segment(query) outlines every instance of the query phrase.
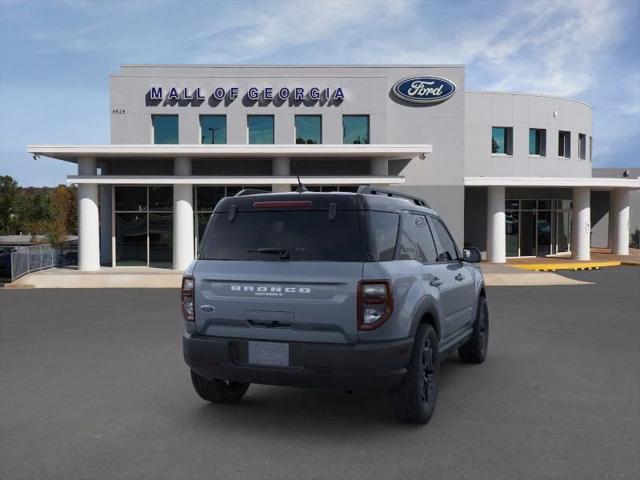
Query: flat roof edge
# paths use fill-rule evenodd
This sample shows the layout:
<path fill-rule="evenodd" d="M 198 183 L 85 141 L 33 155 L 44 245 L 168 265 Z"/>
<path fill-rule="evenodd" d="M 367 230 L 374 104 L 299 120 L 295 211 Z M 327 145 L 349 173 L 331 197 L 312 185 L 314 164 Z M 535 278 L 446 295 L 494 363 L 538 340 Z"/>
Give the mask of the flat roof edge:
<path fill-rule="evenodd" d="M 144 185 L 173 185 L 177 184 L 190 185 L 244 185 L 248 184 L 261 185 L 267 184 L 290 185 L 298 185 L 298 178 L 294 176 L 255 175 L 241 176 L 212 176 L 142 175 L 68 175 L 66 183 L 73 184 Z M 329 185 L 339 185 L 343 184 L 354 185 L 370 184 L 379 185 L 400 185 L 405 184 L 406 180 L 404 176 L 349 175 L 335 176 L 317 176 L 301 175 L 299 179 L 308 185 L 324 184 Z"/>
<path fill-rule="evenodd" d="M 568 101 L 582 104 L 588 107 L 593 110 L 593 106 L 587 102 L 577 99 L 569 97 L 564 97 L 560 96 L 541 93 L 514 92 L 505 91 L 475 90 L 465 90 L 464 94 L 489 94 L 512 95 L 538 97 L 555 99 Z"/>
<path fill-rule="evenodd" d="M 444 68 L 465 68 L 465 64 L 170 64 L 163 64 L 122 64 L 119 68 L 138 68 L 161 67 L 198 68 L 278 68 L 282 67 L 297 68 L 417 68 L 429 68 L 433 67 Z"/>
<path fill-rule="evenodd" d="M 73 160 L 84 157 L 103 158 L 125 158 L 129 157 L 150 158 L 164 157 L 169 158 L 181 157 L 202 158 L 274 158 L 278 157 L 303 158 L 352 158 L 383 157 L 390 159 L 395 158 L 408 158 L 421 157 L 432 152 L 432 144 L 332 144 L 310 145 L 288 144 L 259 145 L 237 144 L 212 145 L 194 144 L 173 144 L 169 145 L 141 144 L 104 144 L 102 145 L 27 145 L 27 152 L 33 155 L 38 155 L 65 160 Z"/>
<path fill-rule="evenodd" d="M 532 187 L 530 188 L 545 187 L 574 188 L 574 187 L 607 188 L 627 188 L 636 190 L 640 189 L 640 177 L 636 178 L 618 178 L 596 177 L 464 177 L 464 186 L 473 187 L 487 187 L 491 186 L 504 187 Z"/>

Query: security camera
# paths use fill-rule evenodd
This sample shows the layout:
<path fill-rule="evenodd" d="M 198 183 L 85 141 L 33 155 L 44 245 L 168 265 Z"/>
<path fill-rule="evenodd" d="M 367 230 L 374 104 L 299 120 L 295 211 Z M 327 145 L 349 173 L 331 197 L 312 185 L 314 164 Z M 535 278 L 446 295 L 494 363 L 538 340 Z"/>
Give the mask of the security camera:
<path fill-rule="evenodd" d="M 426 159 L 426 155 L 423 151 L 422 153 L 420 153 L 419 158 L 420 160 L 424 160 Z"/>

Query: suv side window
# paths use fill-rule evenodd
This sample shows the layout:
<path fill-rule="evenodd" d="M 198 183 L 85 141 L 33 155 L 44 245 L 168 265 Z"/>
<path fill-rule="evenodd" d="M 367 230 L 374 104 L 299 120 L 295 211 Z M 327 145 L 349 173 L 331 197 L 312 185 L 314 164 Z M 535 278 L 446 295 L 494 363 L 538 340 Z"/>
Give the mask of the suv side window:
<path fill-rule="evenodd" d="M 412 259 L 424 263 L 436 262 L 436 247 L 425 215 L 410 213 L 403 216 L 402 229 L 400 240 L 400 247 L 398 259 L 403 260 L 408 260 Z"/>
<path fill-rule="evenodd" d="M 368 259 L 375 262 L 388 261 L 393 260 L 398 234 L 399 219 L 400 215 L 395 213 L 376 211 L 364 211 L 365 221 L 368 227 Z"/>
<path fill-rule="evenodd" d="M 438 238 L 439 244 L 437 262 L 447 262 L 460 259 L 458 253 L 455 243 L 444 224 L 440 219 L 431 217 L 430 222 L 432 226 L 434 235 Z"/>

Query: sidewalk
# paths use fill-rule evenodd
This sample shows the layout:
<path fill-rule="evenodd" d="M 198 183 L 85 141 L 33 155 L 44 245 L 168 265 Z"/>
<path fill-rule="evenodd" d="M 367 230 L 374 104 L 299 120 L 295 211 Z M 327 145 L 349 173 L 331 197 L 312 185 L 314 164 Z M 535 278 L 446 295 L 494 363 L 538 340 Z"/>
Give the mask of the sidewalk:
<path fill-rule="evenodd" d="M 613 255 L 609 249 L 597 248 L 591 249 L 591 260 L 575 260 L 568 255 L 564 255 L 545 257 L 521 258 L 511 258 L 506 261 L 508 265 L 519 269 L 541 271 L 576 270 L 598 269 L 623 265 L 627 265 L 640 266 L 640 250 L 636 249 L 630 249 L 630 255 Z"/>
<path fill-rule="evenodd" d="M 103 267 L 97 272 L 80 272 L 75 269 L 64 268 L 56 268 L 32 273 L 21 278 L 10 284 L 5 285 L 5 288 L 140 288 L 179 288 L 181 284 L 182 273 L 167 269 L 139 267 Z M 527 286 L 550 285 L 578 285 L 588 283 L 567 278 L 557 274 L 545 272 L 535 272 L 518 269 L 508 265 L 488 264 L 481 265 L 487 286 Z"/>
<path fill-rule="evenodd" d="M 629 253 L 631 254 L 625 256 L 612 254 L 610 249 L 602 248 L 591 248 L 591 254 L 592 260 L 597 261 L 620 261 L 622 265 L 640 265 L 640 249 L 629 248 Z"/>
<path fill-rule="evenodd" d="M 70 268 L 55 268 L 32 273 L 18 279 L 12 283 L 6 284 L 4 288 L 181 288 L 182 273 L 167 269 L 140 267 L 102 267 L 98 272 L 83 272 Z"/>
<path fill-rule="evenodd" d="M 572 279 L 555 273 L 532 271 L 522 269 L 506 264 L 500 264 L 482 263 L 481 268 L 487 286 L 533 286 L 576 285 L 591 284 L 591 282 L 586 282 Z"/>

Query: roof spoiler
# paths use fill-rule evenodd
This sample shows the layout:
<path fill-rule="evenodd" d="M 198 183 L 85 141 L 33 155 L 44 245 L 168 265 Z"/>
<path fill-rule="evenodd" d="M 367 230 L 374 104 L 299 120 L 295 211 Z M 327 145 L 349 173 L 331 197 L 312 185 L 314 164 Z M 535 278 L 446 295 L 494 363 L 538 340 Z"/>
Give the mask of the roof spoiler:
<path fill-rule="evenodd" d="M 358 194 L 363 194 L 378 195 L 396 198 L 404 199 L 416 204 L 417 205 L 422 207 L 431 208 L 427 202 L 421 198 L 417 197 L 407 194 L 385 189 L 375 187 L 367 186 L 360 186 L 357 191 Z"/>

